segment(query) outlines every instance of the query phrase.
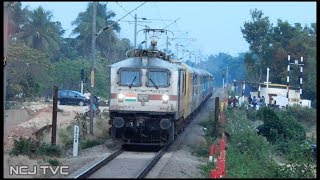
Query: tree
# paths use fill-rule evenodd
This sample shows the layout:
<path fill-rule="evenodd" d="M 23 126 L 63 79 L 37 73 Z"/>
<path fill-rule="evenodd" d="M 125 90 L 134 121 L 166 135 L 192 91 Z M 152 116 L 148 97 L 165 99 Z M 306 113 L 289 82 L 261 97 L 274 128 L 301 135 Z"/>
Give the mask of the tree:
<path fill-rule="evenodd" d="M 263 17 L 262 11 L 253 10 L 255 11 L 251 11 L 252 21 L 244 23 L 244 28 L 241 28 L 244 37 L 250 46 L 250 51 L 245 54 L 245 62 L 247 71 L 246 75 L 247 79 L 252 80 L 256 79 L 258 71 L 260 75 L 265 73 L 261 73 L 261 71 L 265 72 L 266 68 L 270 67 L 270 74 L 269 81 L 275 83 L 286 84 L 287 71 L 288 59 L 287 61 L 288 54 L 291 54 L 291 59 L 300 59 L 301 56 L 304 57 L 304 69 L 303 74 L 304 78 L 302 86 L 303 92 L 303 98 L 315 99 L 315 94 L 316 90 L 315 85 L 316 71 L 315 67 L 316 61 L 315 59 L 316 55 L 316 26 L 313 22 L 310 27 L 306 26 L 302 27 L 300 23 L 295 23 L 292 25 L 285 21 L 278 19 L 277 25 L 273 27 L 270 23 L 268 17 Z M 299 87 L 299 79 L 300 69 L 294 66 L 291 66 L 290 75 L 290 87 L 297 88 Z"/>
<path fill-rule="evenodd" d="M 8 58 L 9 56 L 7 67 L 8 77 L 7 81 L 8 85 L 7 93 L 8 91 L 8 98 L 11 99 L 16 95 L 23 93 L 27 97 L 33 98 L 41 95 L 51 86 L 52 80 L 50 73 L 52 72 L 52 66 L 49 60 L 47 55 L 37 50 L 31 48 L 25 45 L 24 43 L 15 41 L 10 41 L 9 45 Z"/>
<path fill-rule="evenodd" d="M 263 12 L 260 10 L 255 9 L 250 11 L 252 17 L 252 21 L 250 22 L 245 22 L 244 24 L 244 28 L 240 27 L 244 37 L 249 44 L 250 49 L 257 57 L 258 62 L 259 60 L 259 81 L 263 80 L 262 79 L 262 67 L 264 60 L 263 61 L 264 50 L 263 52 L 264 45 L 269 44 L 268 42 L 270 38 L 269 35 L 272 25 L 269 20 L 269 17 L 263 17 Z"/>
<path fill-rule="evenodd" d="M 10 37 L 20 32 L 23 26 L 27 23 L 28 19 L 28 14 L 30 13 L 28 9 L 28 7 L 26 7 L 23 9 L 20 7 L 22 6 L 21 2 L 18 2 L 13 5 L 9 6 L 9 10 L 8 17 L 9 21 L 8 26 L 8 37 Z"/>
<path fill-rule="evenodd" d="M 61 35 L 63 35 L 64 31 L 61 26 L 61 22 L 51 22 L 52 16 L 51 11 L 45 11 L 41 6 L 29 13 L 28 20 L 25 25 L 21 28 L 21 32 L 16 36 L 20 39 L 26 43 L 30 47 L 41 51 L 47 53 L 51 57 L 58 51 L 60 44 L 61 39 Z"/>
<path fill-rule="evenodd" d="M 77 48 L 79 53 L 84 56 L 88 56 L 91 51 L 92 28 L 93 3 L 88 3 L 88 6 L 85 12 L 81 12 L 78 16 L 75 21 L 72 22 L 72 25 L 76 25 L 76 28 L 71 32 L 78 35 L 76 38 L 78 43 Z M 97 48 L 101 51 L 105 51 L 109 49 L 110 50 L 114 43 L 118 41 L 116 34 L 112 31 L 120 32 L 120 27 L 118 23 L 115 23 L 112 27 L 112 29 L 107 30 L 103 32 L 97 37 L 96 42 Z M 115 13 L 111 11 L 107 11 L 106 4 L 97 3 L 96 23 L 96 27 L 97 31 L 98 31 L 114 23 L 111 18 L 115 17 Z"/>

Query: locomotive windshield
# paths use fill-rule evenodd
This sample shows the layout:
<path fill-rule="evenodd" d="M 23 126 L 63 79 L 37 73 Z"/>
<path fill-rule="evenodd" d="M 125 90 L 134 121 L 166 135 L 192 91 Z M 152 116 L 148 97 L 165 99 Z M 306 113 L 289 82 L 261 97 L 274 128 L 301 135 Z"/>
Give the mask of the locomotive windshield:
<path fill-rule="evenodd" d="M 120 83 L 118 83 L 122 86 L 130 86 L 128 87 L 135 86 L 140 86 L 141 84 L 141 71 L 137 70 L 128 69 L 124 70 L 120 70 Z"/>
<path fill-rule="evenodd" d="M 168 87 L 169 85 L 169 74 L 168 70 L 149 70 L 147 74 L 148 77 L 147 86 L 152 87 L 157 87 L 155 88 L 162 87 Z"/>

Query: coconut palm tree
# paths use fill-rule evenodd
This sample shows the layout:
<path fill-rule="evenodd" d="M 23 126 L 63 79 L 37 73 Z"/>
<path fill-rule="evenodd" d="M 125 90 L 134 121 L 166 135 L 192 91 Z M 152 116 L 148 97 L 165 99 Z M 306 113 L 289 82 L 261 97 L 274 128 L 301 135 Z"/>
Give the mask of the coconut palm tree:
<path fill-rule="evenodd" d="M 22 27 L 25 25 L 28 19 L 28 14 L 29 12 L 28 7 L 23 8 L 23 9 L 21 8 L 22 4 L 21 2 L 16 2 L 18 3 L 11 4 L 9 7 L 8 20 L 9 18 L 8 32 L 8 36 L 11 37 L 20 32 Z"/>
<path fill-rule="evenodd" d="M 72 22 L 72 25 L 76 25 L 76 27 L 71 34 L 77 34 L 78 45 L 77 46 L 78 51 L 81 55 L 88 56 L 91 49 L 92 30 L 93 8 L 93 3 L 88 3 L 88 6 L 85 12 L 81 12 L 78 16 L 75 21 Z M 113 31 L 120 32 L 120 27 L 118 23 L 115 23 L 112 28 L 106 31 L 102 32 L 99 36 L 96 41 L 97 48 L 101 51 L 106 51 L 110 50 L 111 46 L 119 40 L 116 35 Z M 113 18 L 117 15 L 112 11 L 107 11 L 107 4 L 97 3 L 96 20 L 96 26 L 97 32 L 105 27 L 111 25 L 115 22 L 110 18 Z"/>
<path fill-rule="evenodd" d="M 28 46 L 46 53 L 51 57 L 58 51 L 60 44 L 62 34 L 63 35 L 64 31 L 61 26 L 61 22 L 52 22 L 52 12 L 44 10 L 40 5 L 38 8 L 29 13 L 29 17 L 26 23 L 21 29 L 21 31 L 17 37 L 24 41 Z"/>

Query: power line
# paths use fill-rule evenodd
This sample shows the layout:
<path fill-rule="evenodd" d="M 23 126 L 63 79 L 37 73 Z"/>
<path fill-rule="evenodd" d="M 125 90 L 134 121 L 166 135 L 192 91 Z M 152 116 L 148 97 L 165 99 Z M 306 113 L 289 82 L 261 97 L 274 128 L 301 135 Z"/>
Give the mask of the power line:
<path fill-rule="evenodd" d="M 159 21 L 174 21 L 172 20 L 166 20 L 160 19 L 156 19 L 142 18 L 137 18 L 139 19 L 146 20 Z"/>
<path fill-rule="evenodd" d="M 176 22 L 180 19 L 182 18 L 177 18 L 179 19 L 174 20 L 174 22 L 170 23 L 170 24 L 163 28 L 161 29 L 165 29 L 170 26 Z M 155 34 L 156 37 L 158 34 Z"/>
<path fill-rule="evenodd" d="M 110 25 L 111 26 L 107 26 L 101 30 L 97 33 L 94 35 L 98 36 L 99 34 L 113 26 L 113 25 L 117 23 L 121 20 L 123 19 L 137 9 L 146 3 L 148 2 L 145 2 L 143 3 L 134 9 L 124 16 Z"/>
<path fill-rule="evenodd" d="M 163 20 L 160 14 L 159 9 L 156 3 L 156 1 L 154 4 L 156 7 L 158 14 L 160 18 L 164 24 L 166 27 L 166 25 Z"/>
<path fill-rule="evenodd" d="M 125 9 L 117 2 L 115 3 L 118 4 L 123 10 L 129 14 L 134 18 L 134 16 L 132 15 Z"/>

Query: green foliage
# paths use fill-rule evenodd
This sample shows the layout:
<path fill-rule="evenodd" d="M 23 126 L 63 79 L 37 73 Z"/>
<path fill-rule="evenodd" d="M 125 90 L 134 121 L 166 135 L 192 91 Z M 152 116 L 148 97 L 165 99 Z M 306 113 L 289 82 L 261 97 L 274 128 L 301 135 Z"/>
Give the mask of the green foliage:
<path fill-rule="evenodd" d="M 246 53 L 245 58 L 245 62 L 247 70 L 246 79 L 250 81 L 258 81 L 257 77 L 260 75 L 260 67 L 269 67 L 272 72 L 269 78 L 271 82 L 275 83 L 286 84 L 287 66 L 287 60 L 288 54 L 291 54 L 291 59 L 300 59 L 301 56 L 304 57 L 304 82 L 302 87 L 303 91 L 303 98 L 314 100 L 316 99 L 316 56 L 316 38 L 315 29 L 316 31 L 315 23 L 312 23 L 310 27 L 306 26 L 302 27 L 300 23 L 289 24 L 287 21 L 278 20 L 277 24 L 274 27 L 270 22 L 268 16 L 264 16 L 263 12 L 256 9 L 251 12 L 252 20 L 244 23 L 244 27 L 240 27 L 246 41 L 250 44 L 250 52 Z M 298 87 L 298 83 L 299 67 L 291 66 L 290 77 L 290 87 Z M 261 70 L 261 78 L 265 80 L 266 74 L 263 68 Z"/>
<path fill-rule="evenodd" d="M 65 129 L 61 129 L 59 132 L 59 137 L 62 144 L 65 148 L 71 148 L 73 144 L 73 127 L 74 126 L 70 125 Z"/>
<path fill-rule="evenodd" d="M 87 9 L 83 12 L 79 13 L 78 17 L 71 24 L 76 26 L 72 33 L 78 35 L 76 38 L 78 43 L 75 45 L 78 51 L 83 57 L 88 57 L 91 48 L 92 24 L 92 19 L 93 3 L 88 3 Z M 97 49 L 101 51 L 105 51 L 110 54 L 110 51 L 117 41 L 119 41 L 114 31 L 112 30 L 120 31 L 120 27 L 118 23 L 115 23 L 112 28 L 107 30 L 103 32 L 97 37 L 96 41 L 97 45 Z M 117 15 L 112 11 L 107 11 L 107 4 L 97 3 L 96 20 L 97 20 L 96 25 L 96 29 L 103 29 L 106 25 L 110 26 L 114 22 L 111 18 L 115 17 Z"/>
<path fill-rule="evenodd" d="M 85 139 L 87 137 L 88 125 L 88 120 L 86 118 L 85 114 L 81 113 L 77 113 L 76 111 L 76 116 L 74 118 L 74 122 L 73 120 L 72 125 L 76 125 L 79 127 L 79 139 L 82 140 L 80 139 Z M 73 131 L 73 126 L 72 127 L 72 133 Z"/>
<path fill-rule="evenodd" d="M 205 69 L 215 77 L 215 85 L 218 86 L 222 86 L 223 80 L 223 69 L 224 71 L 224 75 L 226 76 L 227 69 L 226 69 L 228 66 L 228 78 L 229 82 L 233 79 L 239 80 L 239 81 L 244 79 L 246 68 L 245 70 L 244 59 L 244 55 L 243 53 L 239 53 L 239 55 L 235 57 L 225 53 L 220 53 L 216 55 L 210 55 L 206 61 L 200 61 L 202 62 L 196 64 L 188 62 L 186 63 L 189 65 L 196 68 Z M 226 78 L 225 81 L 226 83 Z"/>
<path fill-rule="evenodd" d="M 316 124 L 316 109 L 304 107 L 302 107 L 298 105 L 293 105 L 295 106 L 290 106 L 284 111 L 280 111 L 279 113 L 284 115 L 282 116 L 286 116 L 286 115 L 295 117 L 301 123 L 306 125 L 306 127 L 311 126 Z"/>
<path fill-rule="evenodd" d="M 55 81 L 58 86 L 59 84 L 59 89 L 64 89 L 80 91 L 80 86 L 81 76 L 80 72 L 82 68 L 85 70 L 85 77 L 86 81 L 84 83 L 84 90 L 89 90 L 90 88 L 90 69 L 91 65 L 90 65 L 89 61 L 88 61 L 84 59 L 80 59 L 76 60 L 62 60 L 58 62 L 54 63 L 54 67 Z M 95 93 L 96 95 L 106 97 L 108 96 L 108 92 L 109 90 L 107 84 L 109 81 L 109 76 L 106 70 L 106 65 L 102 63 L 99 63 L 95 72 L 95 89 L 96 87 Z M 97 58 L 102 58 L 99 56 L 96 58 L 101 61 L 104 61 L 102 60 Z"/>
<path fill-rule="evenodd" d="M 58 156 L 58 157 L 62 155 L 62 150 L 60 146 L 48 144 L 44 143 L 40 145 L 34 139 L 30 138 L 19 137 L 19 139 L 14 139 L 13 148 L 11 149 L 9 154 L 12 155 L 18 156 L 19 155 L 26 155 L 30 157 L 33 157 L 37 155 L 44 156 Z"/>
<path fill-rule="evenodd" d="M 288 162 L 293 163 L 303 163 L 312 162 L 312 151 L 309 144 L 305 142 L 301 142 L 292 140 L 285 141 L 282 139 L 278 139 L 274 146 L 274 147 L 277 151 L 280 154 L 285 157 Z"/>
<path fill-rule="evenodd" d="M 42 144 L 38 147 L 37 154 L 41 156 L 49 156 L 60 157 L 63 153 L 63 151 L 61 147 L 57 145 L 53 145 L 45 143 Z"/>
<path fill-rule="evenodd" d="M 257 111 L 250 109 L 246 109 L 244 110 L 246 114 L 246 117 L 248 120 L 255 121 L 257 120 L 256 115 L 257 117 Z"/>
<path fill-rule="evenodd" d="M 103 141 L 100 139 L 88 139 L 80 141 L 80 145 L 81 149 L 84 149 L 92 147 L 98 145 L 102 144 Z"/>
<path fill-rule="evenodd" d="M 238 178 L 257 178 L 272 177 L 273 172 L 276 165 L 270 158 L 271 154 L 271 149 L 270 145 L 265 137 L 258 135 L 254 130 L 251 124 L 251 121 L 246 118 L 246 110 L 232 109 L 228 109 L 226 112 L 227 122 L 226 127 L 226 131 L 229 135 L 228 147 L 227 152 L 226 161 L 227 177 Z M 265 169 L 262 172 L 261 169 Z"/>
<path fill-rule="evenodd" d="M 26 155 L 30 157 L 31 156 L 34 154 L 37 148 L 37 143 L 34 139 L 30 138 L 19 137 L 19 139 L 14 139 L 13 142 L 13 148 L 11 149 L 9 154 L 12 155 L 18 156 L 19 155 Z"/>
<path fill-rule="evenodd" d="M 20 39 L 24 41 L 28 46 L 48 54 L 51 58 L 58 51 L 60 43 L 61 36 L 64 32 L 59 21 L 55 22 L 52 21 L 52 12 L 44 10 L 40 5 L 38 8 L 28 13 L 28 18 L 26 23 L 22 27 L 22 31 L 16 35 Z"/>
<path fill-rule="evenodd" d="M 209 148 L 207 144 L 202 144 L 202 143 L 196 146 L 192 146 L 193 152 L 191 153 L 201 157 L 208 157 L 209 153 Z"/>
<path fill-rule="evenodd" d="M 304 141 L 305 132 L 301 125 L 291 116 L 287 115 L 293 110 L 281 111 L 275 111 L 270 108 L 264 107 L 257 112 L 251 113 L 250 110 L 242 109 L 227 109 L 224 114 L 227 117 L 226 132 L 229 136 L 227 144 L 226 166 L 227 172 L 227 178 L 297 178 L 299 177 L 310 178 L 314 177 L 315 171 L 315 164 L 312 158 L 312 152 L 310 148 L 310 143 Z M 261 125 L 269 131 L 265 130 L 266 137 L 258 134 L 252 126 L 252 122 L 255 118 L 263 120 L 265 126 Z M 207 157 L 209 148 L 207 144 L 211 144 L 208 137 L 206 137 L 208 143 L 199 145 L 198 147 L 192 149 L 195 154 L 202 157 Z M 211 169 L 214 169 L 214 163 L 207 163 L 200 167 L 201 171 L 208 176 Z M 213 113 L 211 113 L 210 118 L 206 121 L 199 123 L 208 129 L 213 129 Z M 288 163 L 284 165 L 278 164 L 273 158 L 274 155 L 280 155 Z M 300 109 L 303 112 L 308 109 Z M 212 136 L 209 132 L 206 136 Z"/>
<path fill-rule="evenodd" d="M 275 143 L 278 138 L 282 138 L 285 140 L 296 140 L 301 142 L 301 141 L 305 140 L 305 131 L 301 124 L 297 122 L 297 121 L 294 117 L 286 115 L 276 114 L 276 112 L 270 108 L 268 107 L 264 107 L 259 110 L 257 117 L 261 119 L 264 123 L 264 124 L 259 127 L 259 134 L 261 134 L 267 138 L 271 143 Z"/>
<path fill-rule="evenodd" d="M 315 174 L 316 170 L 315 165 L 311 163 L 303 163 L 301 164 L 288 164 L 284 166 L 279 166 L 281 167 L 276 168 L 274 176 L 278 178 L 316 178 Z"/>
<path fill-rule="evenodd" d="M 33 98 L 38 96 L 46 91 L 48 87 L 52 82 L 52 77 L 50 77 L 50 73 L 52 69 L 52 66 L 47 56 L 44 54 L 34 49 L 30 48 L 23 43 L 11 41 L 8 47 L 9 48 L 8 55 L 9 59 L 7 65 L 7 69 L 8 73 L 7 78 L 8 83 L 7 90 L 8 93 L 7 96 L 10 99 L 14 98 L 18 93 L 23 93 L 25 97 Z"/>
<path fill-rule="evenodd" d="M 48 162 L 50 165 L 55 166 L 59 166 L 60 164 L 60 162 L 56 159 L 49 159 Z"/>
<path fill-rule="evenodd" d="M 215 164 L 214 162 L 210 162 L 206 164 L 200 166 L 201 173 L 206 176 L 207 176 L 208 179 L 210 174 L 210 173 L 212 169 L 215 169 Z"/>
<path fill-rule="evenodd" d="M 247 119 L 246 120 L 246 115 L 243 111 L 236 109 L 227 109 L 225 112 L 225 117 L 227 118 L 226 122 L 227 122 L 225 130 L 230 136 L 237 134 L 242 131 L 253 131 L 253 127 L 251 123 L 252 122 Z"/>

